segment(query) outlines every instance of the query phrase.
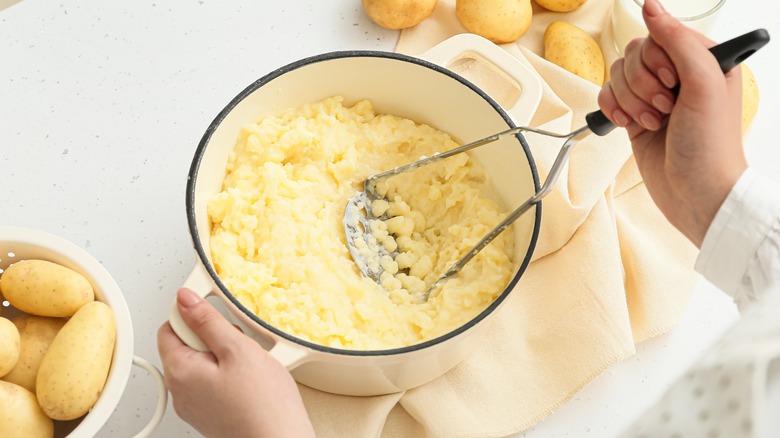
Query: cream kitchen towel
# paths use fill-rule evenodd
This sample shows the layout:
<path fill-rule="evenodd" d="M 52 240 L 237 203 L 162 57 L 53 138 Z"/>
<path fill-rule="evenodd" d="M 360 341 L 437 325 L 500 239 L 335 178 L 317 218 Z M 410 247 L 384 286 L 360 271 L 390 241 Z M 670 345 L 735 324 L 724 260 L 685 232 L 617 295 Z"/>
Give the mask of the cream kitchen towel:
<path fill-rule="evenodd" d="M 542 420 L 608 367 L 635 353 L 635 343 L 670 330 L 678 321 L 693 289 L 695 248 L 673 229 L 654 205 L 639 177 L 625 132 L 619 128 L 604 138 L 593 135 L 579 141 L 554 191 L 543 200 L 542 230 L 532 263 L 495 319 L 485 342 L 463 362 L 438 379 L 404 393 L 362 398 L 332 395 L 301 386 L 304 400 L 319 437 L 494 437 L 519 432 Z M 502 46 L 510 53 L 534 68 L 545 82 L 542 101 L 531 125 L 564 133 L 584 125 L 584 115 L 597 108 L 598 87 L 545 61 L 542 57 L 542 32 L 551 21 L 565 20 L 577 25 L 600 41 L 610 63 L 616 56 L 611 47 L 611 37 L 602 31 L 609 15 L 612 0 L 588 0 L 581 8 L 568 14 L 550 12 L 535 6 L 531 30 L 516 43 Z M 454 0 L 440 0 L 434 15 L 414 28 L 402 31 L 396 51 L 417 55 L 454 34 L 466 32 L 455 17 Z M 561 141 L 534 135 L 526 135 L 543 179 L 561 145 Z M 460 72 L 490 93 L 512 97 L 479 68 L 471 66 Z"/>

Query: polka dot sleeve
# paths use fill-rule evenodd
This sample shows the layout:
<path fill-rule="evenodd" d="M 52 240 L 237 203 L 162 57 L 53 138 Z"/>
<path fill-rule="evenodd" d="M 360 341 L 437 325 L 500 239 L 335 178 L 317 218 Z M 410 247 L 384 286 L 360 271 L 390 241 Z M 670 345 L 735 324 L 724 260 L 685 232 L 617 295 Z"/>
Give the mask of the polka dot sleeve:
<path fill-rule="evenodd" d="M 780 291 L 775 291 L 766 301 L 749 307 L 737 323 L 697 362 L 695 366 L 672 385 L 662 398 L 642 417 L 623 433 L 621 437 L 705 437 L 716 438 L 761 437 L 780 436 L 780 430 L 770 430 L 771 416 L 780 414 L 766 407 L 768 380 L 768 367 L 773 361 L 780 360 L 780 319 L 776 318 L 780 310 Z M 780 376 L 772 376 L 776 380 L 780 380 Z"/>

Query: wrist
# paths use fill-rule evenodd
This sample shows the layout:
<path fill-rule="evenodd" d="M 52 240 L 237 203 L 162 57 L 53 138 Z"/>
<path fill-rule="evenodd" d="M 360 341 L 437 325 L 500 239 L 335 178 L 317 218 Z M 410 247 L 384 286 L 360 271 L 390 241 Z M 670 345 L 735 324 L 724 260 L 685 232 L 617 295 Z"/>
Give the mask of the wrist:
<path fill-rule="evenodd" d="M 684 234 L 697 248 L 701 248 L 703 240 L 715 217 L 726 199 L 741 176 L 747 168 L 747 164 L 740 161 L 737 165 L 733 165 L 716 175 L 706 183 L 698 184 L 679 201 L 688 206 L 679 210 L 683 213 L 670 222 Z"/>

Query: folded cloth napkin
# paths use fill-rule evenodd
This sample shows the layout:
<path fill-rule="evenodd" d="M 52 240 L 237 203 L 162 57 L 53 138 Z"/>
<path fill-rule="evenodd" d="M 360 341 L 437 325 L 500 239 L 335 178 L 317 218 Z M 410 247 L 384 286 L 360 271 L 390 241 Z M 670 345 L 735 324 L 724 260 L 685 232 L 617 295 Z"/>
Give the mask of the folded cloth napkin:
<path fill-rule="evenodd" d="M 532 263 L 495 319 L 484 343 L 455 368 L 434 381 L 403 393 L 360 398 L 328 394 L 301 386 L 304 401 L 319 437 L 492 437 L 521 432 L 543 419 L 608 367 L 633 354 L 637 342 L 669 331 L 678 321 L 688 301 L 696 277 L 692 269 L 696 249 L 670 226 L 651 200 L 639 176 L 625 131 L 619 128 L 604 138 L 592 134 L 578 143 L 554 191 L 544 199 L 541 234 Z M 501 46 L 534 69 L 545 82 L 542 101 L 530 125 L 563 134 L 584 125 L 584 115 L 596 109 L 599 87 L 543 60 L 543 32 L 549 23 L 561 19 L 579 26 L 600 42 L 609 64 L 617 56 L 606 33 L 612 0 L 589 0 L 573 13 L 554 13 L 535 6 L 532 27 L 518 42 Z M 423 23 L 402 32 L 395 50 L 415 56 L 453 35 L 466 32 L 455 16 L 455 0 L 440 0 L 434 14 Z M 562 140 L 526 135 L 543 179 L 560 148 Z M 483 69 L 471 67 L 459 72 L 490 93 L 511 97 Z"/>

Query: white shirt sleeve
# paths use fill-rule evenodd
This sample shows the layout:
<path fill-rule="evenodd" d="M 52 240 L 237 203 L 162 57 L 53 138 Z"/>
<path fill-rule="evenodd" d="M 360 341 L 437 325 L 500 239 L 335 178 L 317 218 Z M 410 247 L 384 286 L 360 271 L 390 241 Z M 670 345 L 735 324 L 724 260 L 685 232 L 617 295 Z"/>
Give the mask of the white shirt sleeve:
<path fill-rule="evenodd" d="M 762 300 L 768 292 L 780 293 L 780 185 L 749 168 L 743 174 L 737 182 L 716 215 L 706 234 L 695 264 L 695 270 L 717 287 L 731 296 L 742 311 L 748 303 Z"/>
<path fill-rule="evenodd" d="M 717 213 L 704 239 L 695 267 L 709 281 L 734 298 L 744 316 L 714 345 L 710 348 L 685 375 L 673 384 L 662 398 L 624 432 L 621 437 L 691 436 L 744 437 L 779 437 L 780 421 L 777 414 L 780 410 L 780 358 L 780 321 L 776 316 L 780 307 L 780 187 L 774 182 L 749 169 L 740 178 Z M 750 306 L 757 301 L 761 301 L 761 305 Z"/>
<path fill-rule="evenodd" d="M 697 360 L 696 364 L 675 382 L 658 402 L 649 409 L 619 436 L 623 438 L 651 438 L 658 437 L 777 438 L 780 434 L 777 393 L 780 383 L 777 368 L 780 355 L 780 320 L 776 317 L 780 302 L 780 294 L 770 294 L 761 305 L 749 306 L 742 318 Z"/>

